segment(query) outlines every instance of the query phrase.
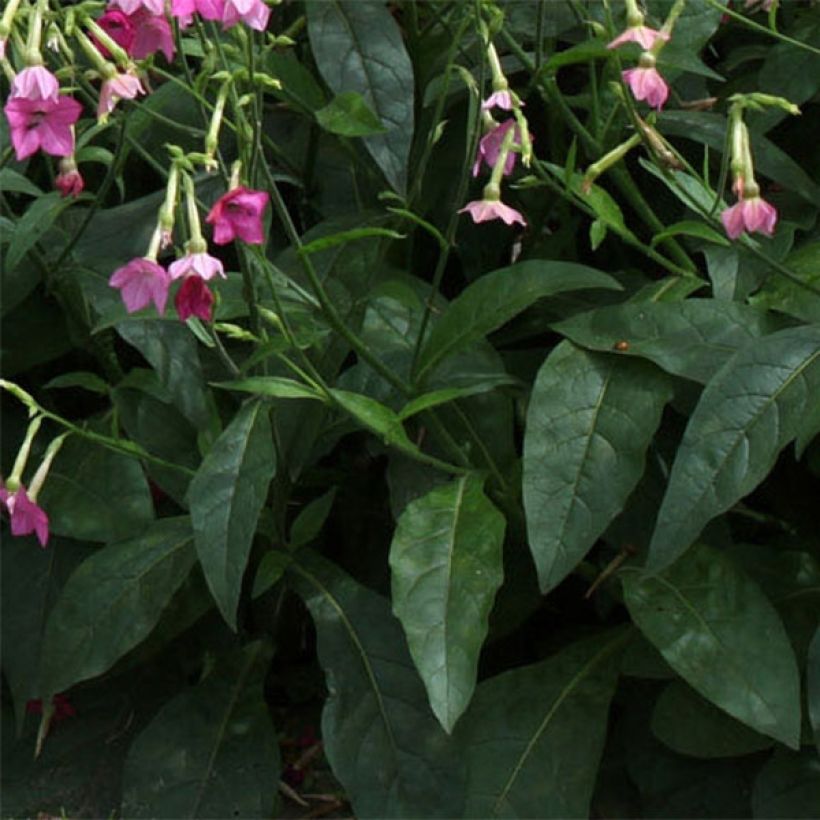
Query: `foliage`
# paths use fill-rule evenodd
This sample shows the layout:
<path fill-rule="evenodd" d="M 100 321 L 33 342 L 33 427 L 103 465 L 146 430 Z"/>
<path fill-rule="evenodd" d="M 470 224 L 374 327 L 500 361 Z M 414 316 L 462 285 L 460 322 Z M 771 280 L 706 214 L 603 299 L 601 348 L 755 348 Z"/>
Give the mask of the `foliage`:
<path fill-rule="evenodd" d="M 0 124 L 0 254 L 2 258 L 2 684 L 3 816 L 250 817 L 814 817 L 820 804 L 820 171 L 812 133 L 820 105 L 820 27 L 813 2 L 694 0 L 418 0 L 250 1 L 178 2 L 9 0 L 0 18 L 5 116 Z"/>

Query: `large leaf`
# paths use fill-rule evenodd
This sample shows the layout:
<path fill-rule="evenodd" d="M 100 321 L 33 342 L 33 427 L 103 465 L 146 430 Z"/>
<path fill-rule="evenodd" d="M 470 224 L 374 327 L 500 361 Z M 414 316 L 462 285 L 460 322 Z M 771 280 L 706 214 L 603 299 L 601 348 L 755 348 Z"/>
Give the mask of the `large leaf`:
<path fill-rule="evenodd" d="M 462 815 L 463 762 L 456 749 L 430 712 L 424 687 L 410 659 L 400 625 L 390 614 L 388 602 L 360 585 L 329 562 L 303 551 L 291 566 L 299 590 L 310 610 L 317 628 L 319 660 L 327 675 L 329 694 L 322 716 L 322 735 L 328 760 L 350 799 L 356 817 L 454 817 Z"/>
<path fill-rule="evenodd" d="M 232 628 L 236 629 L 236 614 L 243 578 L 259 516 L 265 502 L 269 484 L 276 470 L 276 459 L 267 407 L 263 402 L 250 401 L 241 408 L 214 444 L 190 484 L 188 496 L 195 535 L 196 550 L 210 589 L 225 619 Z"/>
<path fill-rule="evenodd" d="M 412 65 L 405 49 L 398 25 L 380 0 L 331 0 L 330 2 L 308 3 L 306 8 L 311 49 L 322 77 L 334 93 L 357 92 L 388 130 L 386 134 L 374 134 L 365 138 L 365 145 L 392 187 L 401 193 L 406 189 L 407 163 L 414 130 L 414 82 Z"/>
<path fill-rule="evenodd" d="M 651 364 L 583 351 L 565 341 L 553 350 L 538 372 L 528 408 L 523 461 L 523 494 L 530 548 L 534 557 L 542 592 L 552 589 L 575 567 L 621 509 L 643 473 L 645 452 L 659 423 L 663 408 L 672 393 L 668 378 Z"/>
<path fill-rule="evenodd" d="M 814 751 L 806 749 L 798 754 L 779 749 L 760 771 L 755 782 L 752 798 L 753 817 L 762 820 L 771 820 L 775 818 L 813 820 L 818 817 L 820 802 L 820 760 Z"/>
<path fill-rule="evenodd" d="M 696 690 L 714 704 L 757 731 L 797 749 L 800 732 L 800 693 L 798 669 L 793 650 L 778 614 L 758 586 L 725 555 L 713 549 L 699 545 L 661 575 L 643 575 L 635 569 L 623 575 L 625 601 L 635 623 L 675 670 Z"/>
<path fill-rule="evenodd" d="M 142 532 L 155 517 L 149 487 L 140 463 L 135 459 L 89 443 L 73 435 L 64 444 L 53 463 L 38 501 L 48 513 L 51 531 L 57 534 L 88 541 L 115 541 L 125 539 Z"/>
<path fill-rule="evenodd" d="M 482 492 L 483 481 L 473 473 L 433 490 L 407 506 L 399 519 L 390 552 L 393 610 L 403 625 L 411 654 L 425 684 L 433 711 L 444 728 L 450 732 L 469 702 L 475 687 L 479 652 L 487 633 L 488 618 L 496 592 L 503 580 L 502 548 L 506 521 Z"/>
<path fill-rule="evenodd" d="M 602 351 L 616 350 L 626 355 L 647 358 L 670 373 L 706 383 L 733 353 L 754 339 L 781 329 L 784 323 L 772 314 L 737 303 L 710 299 L 689 299 L 677 302 L 639 302 L 608 306 L 577 315 L 553 325 L 554 329 L 566 336 L 579 346 Z"/>
<path fill-rule="evenodd" d="M 464 348 L 501 326 L 541 298 L 569 291 L 593 288 L 619 289 L 620 285 L 608 275 L 594 269 L 572 263 L 530 260 L 491 272 L 469 285 L 446 309 L 427 338 L 419 357 L 416 374 L 419 381 L 443 359 Z"/>
<path fill-rule="evenodd" d="M 662 692 L 656 703 L 652 718 L 652 731 L 666 746 L 682 754 L 709 759 L 744 755 L 771 747 L 773 740 L 756 732 L 733 718 L 700 696 L 690 687 L 680 681 L 673 681 Z"/>
<path fill-rule="evenodd" d="M 730 358 L 706 387 L 690 420 L 675 459 L 650 546 L 649 564 L 654 570 L 667 566 L 692 544 L 707 523 L 753 490 L 771 470 L 781 449 L 797 436 L 820 395 L 820 326 L 807 326 L 783 330 L 750 343 Z"/>
<path fill-rule="evenodd" d="M 811 292 L 793 280 L 778 276 L 771 276 L 766 279 L 762 287 L 749 300 L 754 305 L 783 312 L 808 322 L 820 322 L 820 296 L 815 292 L 820 286 L 820 242 L 815 241 L 806 244 L 791 253 L 783 260 L 783 264 L 801 280 L 816 290 Z"/>
<path fill-rule="evenodd" d="M 129 752 L 124 771 L 122 816 L 140 818 L 267 818 L 273 816 L 280 765 L 277 737 L 263 694 L 262 680 L 265 670 L 263 645 L 259 642 L 246 646 L 243 652 L 196 687 L 182 693 L 166 704 L 134 742 Z"/>
<path fill-rule="evenodd" d="M 49 616 L 43 640 L 40 673 L 41 690 L 49 696 L 67 689 L 76 683 L 101 674 L 111 668 L 116 661 L 141 642 L 157 624 L 164 609 L 188 575 L 195 559 L 192 543 L 193 538 L 188 517 L 159 520 L 141 537 L 107 546 L 86 559 L 69 578 Z"/>
<path fill-rule="evenodd" d="M 609 705 L 617 679 L 618 655 L 628 633 L 620 631 L 573 644 L 541 663 L 505 672 L 479 685 L 474 698 L 458 729 L 457 737 L 465 746 L 468 765 L 468 799 L 465 816 L 473 818 L 507 817 L 572 818 L 587 816 L 605 736 Z"/>

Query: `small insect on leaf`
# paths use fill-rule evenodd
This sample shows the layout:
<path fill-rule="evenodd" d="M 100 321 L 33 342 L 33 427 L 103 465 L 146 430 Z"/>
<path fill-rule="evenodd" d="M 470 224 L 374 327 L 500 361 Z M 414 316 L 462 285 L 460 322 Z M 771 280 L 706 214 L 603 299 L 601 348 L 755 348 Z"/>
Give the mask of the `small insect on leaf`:
<path fill-rule="evenodd" d="M 625 352 L 630 349 L 630 345 L 628 341 L 624 340 L 619 340 L 613 345 L 613 349 L 620 352 Z"/>

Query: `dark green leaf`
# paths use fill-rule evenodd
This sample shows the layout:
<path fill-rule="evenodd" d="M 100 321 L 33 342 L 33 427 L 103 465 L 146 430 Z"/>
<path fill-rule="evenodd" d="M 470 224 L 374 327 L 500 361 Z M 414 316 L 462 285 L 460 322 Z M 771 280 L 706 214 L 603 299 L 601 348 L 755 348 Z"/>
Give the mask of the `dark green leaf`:
<path fill-rule="evenodd" d="M 701 758 L 718 758 L 745 755 L 771 747 L 773 740 L 756 732 L 734 719 L 702 697 L 681 681 L 674 681 L 665 688 L 656 702 L 652 718 L 652 731 L 664 744 L 678 753 Z"/>
<path fill-rule="evenodd" d="M 731 244 L 727 238 L 705 223 L 692 220 L 686 220 L 672 224 L 653 236 L 651 244 L 654 246 L 668 238 L 683 235 L 703 239 L 712 243 L 728 247 Z"/>
<path fill-rule="evenodd" d="M 805 417 L 820 396 L 820 327 L 805 326 L 783 330 L 749 343 L 730 358 L 707 385 L 691 418 L 677 453 L 650 547 L 649 565 L 656 570 L 667 566 L 686 550 L 713 517 L 723 512 L 754 489 L 770 471 L 781 449 L 799 434 Z"/>
<path fill-rule="evenodd" d="M 44 636 L 41 663 L 41 688 L 47 696 L 64 691 L 76 683 L 106 672 L 116 661 L 141 642 L 157 624 L 164 609 L 188 575 L 195 559 L 190 521 L 186 517 L 159 520 L 140 537 L 106 546 L 84 561 L 70 577 L 49 616 Z"/>
<path fill-rule="evenodd" d="M 503 580 L 502 550 L 506 521 L 482 491 L 483 480 L 471 474 L 433 490 L 407 506 L 399 519 L 390 552 L 393 610 L 404 628 L 411 655 L 426 687 L 432 709 L 446 731 L 450 732 L 470 701 L 475 687 L 479 654 L 487 632 L 488 617 L 497 591 Z"/>
<path fill-rule="evenodd" d="M 104 380 L 94 373 L 80 371 L 63 374 L 52 379 L 44 386 L 47 389 L 52 388 L 61 388 L 80 387 L 90 391 L 104 395 L 108 393 L 108 385 Z"/>
<path fill-rule="evenodd" d="M 810 722 L 813 729 L 815 744 L 820 753 L 820 627 L 818 627 L 808 651 L 806 674 L 806 695 Z"/>
<path fill-rule="evenodd" d="M 165 705 L 132 745 L 124 769 L 122 816 L 138 818 L 268 818 L 273 816 L 280 765 L 277 737 L 263 694 L 262 683 L 265 656 L 262 643 L 247 645 L 239 657 L 192 689 L 183 692 Z"/>
<path fill-rule="evenodd" d="M 414 124 L 414 82 L 412 65 L 403 44 L 400 29 L 382 2 L 378 0 L 334 0 L 334 2 L 310 3 L 306 6 L 309 37 L 313 54 L 322 77 L 334 93 L 358 92 L 389 132 L 366 137 L 365 144 L 392 187 L 403 194 L 406 186 L 407 162 L 412 141 Z"/>
<path fill-rule="evenodd" d="M 50 528 L 53 533 L 83 540 L 110 542 L 125 539 L 144 531 L 154 518 L 153 505 L 148 484 L 139 461 L 135 459 L 92 444 L 72 435 L 65 443 L 53 463 L 39 498 L 40 503 L 49 515 Z"/>
<path fill-rule="evenodd" d="M 419 381 L 445 358 L 461 350 L 501 326 L 541 298 L 569 291 L 593 288 L 620 289 L 618 283 L 606 274 L 591 268 L 571 263 L 530 260 L 497 270 L 480 278 L 465 289 L 446 309 L 429 335 L 422 349 L 417 366 L 417 377 Z"/>
<path fill-rule="evenodd" d="M 757 585 L 727 557 L 717 551 L 699 544 L 661 575 L 643 575 L 634 569 L 623 575 L 625 601 L 635 623 L 675 670 L 698 692 L 717 706 L 757 731 L 795 748 L 799 745 L 800 723 L 800 693 L 798 668 L 790 642 L 777 613 Z"/>
<path fill-rule="evenodd" d="M 259 401 L 248 401 L 239 411 L 216 441 L 191 482 L 188 493 L 197 553 L 210 589 L 224 618 L 236 630 L 236 613 L 244 575 L 259 515 L 265 503 L 269 484 L 276 471 L 276 459 L 267 407 Z"/>
<path fill-rule="evenodd" d="M 231 382 L 221 382 L 213 385 L 228 390 L 233 390 L 250 393 L 260 396 L 287 399 L 309 398 L 322 400 L 323 396 L 312 388 L 302 383 L 289 378 L 273 376 L 258 376 Z"/>
<path fill-rule="evenodd" d="M 16 229 L 8 248 L 4 255 L 3 264 L 5 271 L 10 272 L 16 268 L 36 242 L 40 240 L 63 210 L 71 204 L 72 200 L 62 198 L 59 193 L 55 191 L 44 195 L 33 201 L 20 220 L 16 223 Z"/>
<path fill-rule="evenodd" d="M 479 685 L 470 707 L 461 722 L 456 736 L 465 747 L 468 764 L 468 800 L 465 816 L 472 818 L 510 817 L 567 818 L 587 817 L 606 732 L 607 714 L 617 678 L 619 652 L 627 635 L 621 631 L 573 644 L 541 663 L 505 672 Z"/>
<path fill-rule="evenodd" d="M 530 547 L 535 561 L 542 593 L 554 588 L 576 566 L 621 509 L 643 473 L 645 452 L 660 421 L 664 405 L 673 395 L 668 378 L 651 365 L 583 351 L 565 341 L 553 350 L 539 371 L 528 408 L 523 461 L 523 496 Z"/>
<path fill-rule="evenodd" d="M 318 536 L 332 508 L 336 494 L 336 488 L 334 487 L 305 506 L 299 513 L 292 525 L 290 535 L 290 544 L 291 548 L 305 545 Z"/>
<path fill-rule="evenodd" d="M 497 376 L 462 387 L 449 387 L 429 392 L 417 397 L 406 404 L 399 413 L 399 419 L 404 420 L 425 410 L 460 399 L 489 392 L 499 386 L 512 384 L 516 381 L 511 377 Z"/>
<path fill-rule="evenodd" d="M 765 281 L 762 288 L 749 299 L 754 305 L 783 312 L 808 322 L 820 322 L 820 296 L 787 278 L 779 276 L 770 276 Z M 810 242 L 790 254 L 783 260 L 783 264 L 796 275 L 798 279 L 815 288 L 820 288 L 820 242 Z"/>
<path fill-rule="evenodd" d="M 326 130 L 332 133 L 347 137 L 361 137 L 386 132 L 387 130 L 359 93 L 355 92 L 344 92 L 336 95 L 329 104 L 315 112 L 316 121 Z"/>
<path fill-rule="evenodd" d="M 0 171 L 0 190 L 6 193 L 24 193 L 35 197 L 39 197 L 43 194 L 42 190 L 25 176 L 10 168 L 2 168 Z"/>
<path fill-rule="evenodd" d="M 817 817 L 820 804 L 820 760 L 815 752 L 807 749 L 796 754 L 782 749 L 777 751 L 761 770 L 755 782 L 752 798 L 753 817 L 759 820 L 773 820 L 778 817 L 787 820 L 813 820 Z"/>
<path fill-rule="evenodd" d="M 595 350 L 619 352 L 626 355 L 647 358 L 670 373 L 706 383 L 734 352 L 753 340 L 782 328 L 783 322 L 772 314 L 737 303 L 708 299 L 688 299 L 683 301 L 640 301 L 608 306 L 577 315 L 553 325 L 554 329 L 571 339 L 577 345 Z"/>
<path fill-rule="evenodd" d="M 426 693 L 409 656 L 400 625 L 391 615 L 388 602 L 365 588 L 324 559 L 303 550 L 292 566 L 298 589 L 310 609 L 317 630 L 319 659 L 327 675 L 329 692 L 322 716 L 322 735 L 328 760 L 350 799 L 356 817 L 461 817 L 464 762 L 429 710 Z"/>
<path fill-rule="evenodd" d="M 262 595 L 279 581 L 291 561 L 291 556 L 287 553 L 280 551 L 270 551 L 264 555 L 257 570 L 252 589 L 252 597 L 256 598 Z"/>

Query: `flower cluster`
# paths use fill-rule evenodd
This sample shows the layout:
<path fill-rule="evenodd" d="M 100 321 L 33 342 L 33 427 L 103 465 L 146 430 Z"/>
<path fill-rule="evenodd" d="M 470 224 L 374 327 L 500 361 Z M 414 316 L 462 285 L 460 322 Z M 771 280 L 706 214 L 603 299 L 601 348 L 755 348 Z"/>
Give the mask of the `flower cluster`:
<path fill-rule="evenodd" d="M 241 22 L 256 30 L 262 31 L 266 29 L 270 15 L 270 10 L 262 0 L 171 0 L 171 11 L 183 27 L 190 25 L 194 14 L 198 13 L 204 20 L 220 21 L 225 30 Z"/>

